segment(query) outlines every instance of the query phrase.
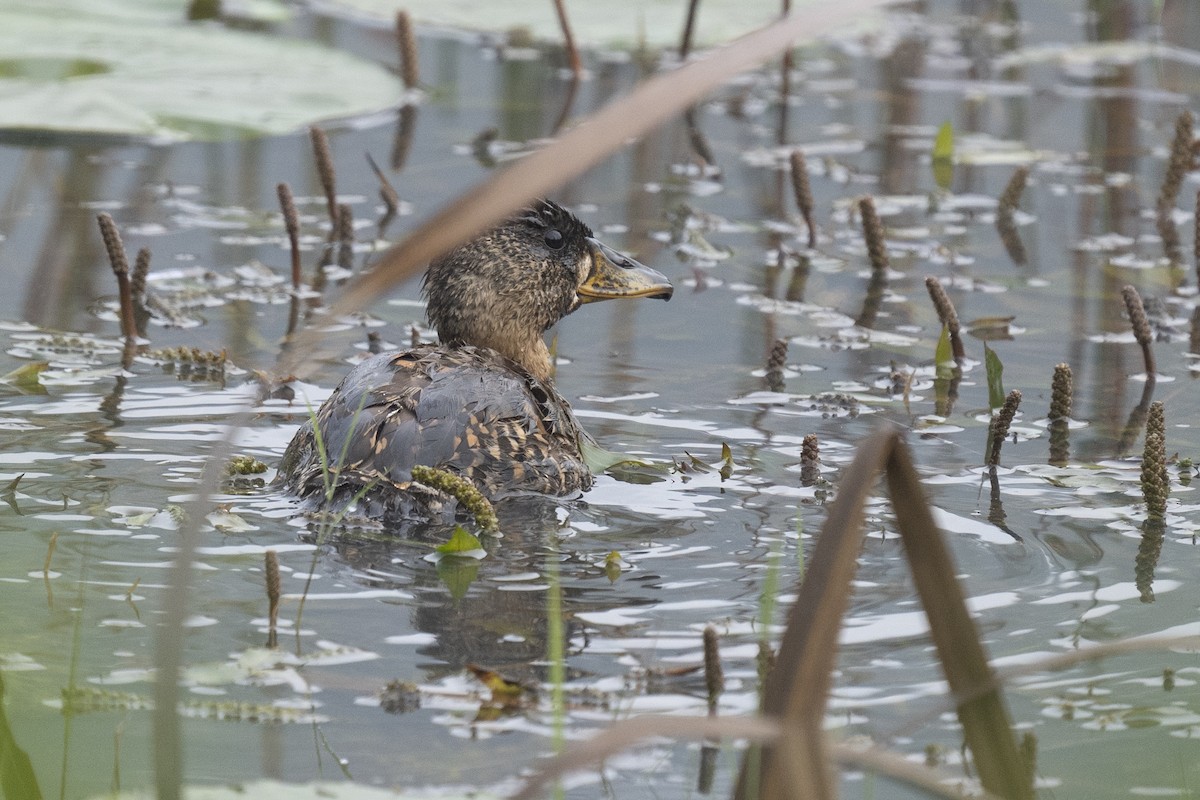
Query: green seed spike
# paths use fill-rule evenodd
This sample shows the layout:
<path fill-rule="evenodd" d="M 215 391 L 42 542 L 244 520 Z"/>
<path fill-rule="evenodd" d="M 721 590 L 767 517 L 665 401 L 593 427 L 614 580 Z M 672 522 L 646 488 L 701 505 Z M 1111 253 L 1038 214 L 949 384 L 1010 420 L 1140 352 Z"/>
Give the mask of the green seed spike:
<path fill-rule="evenodd" d="M 417 465 L 412 468 L 412 480 L 452 496 L 472 514 L 478 526 L 484 531 L 493 532 L 499 530 L 499 523 L 492 505 L 472 483 L 462 477 L 446 471 L 422 465 Z"/>

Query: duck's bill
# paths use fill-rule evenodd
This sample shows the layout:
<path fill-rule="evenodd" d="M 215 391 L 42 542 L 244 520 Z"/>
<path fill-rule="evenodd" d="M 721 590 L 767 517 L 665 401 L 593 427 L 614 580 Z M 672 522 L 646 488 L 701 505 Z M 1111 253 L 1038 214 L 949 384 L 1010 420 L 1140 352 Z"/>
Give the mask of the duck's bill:
<path fill-rule="evenodd" d="M 662 274 L 632 259 L 620 254 L 593 238 L 587 240 L 591 262 L 591 269 L 587 278 L 576 290 L 581 303 L 619 298 L 650 297 L 669 300 L 673 293 L 673 286 Z"/>

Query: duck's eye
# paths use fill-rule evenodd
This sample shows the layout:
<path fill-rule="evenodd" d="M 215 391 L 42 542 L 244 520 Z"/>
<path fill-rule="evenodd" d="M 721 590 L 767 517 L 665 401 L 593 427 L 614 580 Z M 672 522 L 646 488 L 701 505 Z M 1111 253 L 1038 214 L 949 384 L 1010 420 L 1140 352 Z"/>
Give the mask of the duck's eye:
<path fill-rule="evenodd" d="M 547 230 L 544 236 L 544 240 L 547 246 L 552 250 L 561 250 L 565 243 L 564 237 L 561 232 L 555 229 Z"/>

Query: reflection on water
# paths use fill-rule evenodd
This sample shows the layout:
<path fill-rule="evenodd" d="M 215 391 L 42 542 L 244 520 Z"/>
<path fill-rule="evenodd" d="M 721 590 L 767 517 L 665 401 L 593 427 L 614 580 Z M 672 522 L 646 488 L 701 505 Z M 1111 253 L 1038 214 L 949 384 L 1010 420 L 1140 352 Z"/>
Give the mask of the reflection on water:
<path fill-rule="evenodd" d="M 1196 625 L 1193 469 L 1195 278 L 1189 265 L 1168 264 L 1147 211 L 1157 191 L 1175 116 L 1196 94 L 1195 52 L 1141 47 L 1159 12 L 1164 43 L 1191 48 L 1179 3 L 1091 2 L 1082 16 L 1060 4 L 930 2 L 907 7 L 877 36 L 845 38 L 737 80 L 687 117 L 650 134 L 556 194 L 606 238 L 669 275 L 680 289 L 673 304 L 585 308 L 557 330 L 558 385 L 603 447 L 683 469 L 600 476 L 592 493 L 566 503 L 524 498 L 501 507 L 503 537 L 484 540 L 485 559 L 430 558 L 445 530 L 319 532 L 282 497 L 252 483 L 228 484 L 204 537 L 186 652 L 187 780 L 205 783 L 272 778 L 503 787 L 549 746 L 554 720 L 547 701 L 484 718 L 486 691 L 463 670 L 474 663 L 533 684 L 548 679 L 547 594 L 555 573 L 562 594 L 569 738 L 638 711 L 706 714 L 704 681 L 685 669 L 700 664 L 703 627 L 719 631 L 727 681 L 717 712 L 746 713 L 756 707 L 762 588 L 775 582 L 790 603 L 806 546 L 857 440 L 883 416 L 907 427 L 992 656 L 1006 665 L 1133 635 L 1200 632 Z M 181 145 L 9 139 L 0 149 L 0 249 L 10 290 L 0 297 L 1 374 L 36 360 L 51 364 L 36 386 L 0 382 L 0 526 L 6 546 L 0 589 L 9 610 L 0 658 L 7 704 L 0 734 L 29 756 L 41 792 L 78 796 L 150 784 L 152 645 L 181 512 L 207 453 L 242 404 L 255 408 L 235 448 L 274 466 L 296 426 L 368 347 L 369 331 L 396 348 L 424 334 L 416 281 L 355 319 L 329 319 L 315 293 L 297 305 L 299 318 L 341 344 L 339 358 L 281 395 L 264 389 L 289 322 L 288 261 L 275 184 L 290 182 L 301 216 L 304 269 L 334 295 L 348 274 L 369 268 L 383 211 L 369 153 L 405 202 L 385 233 L 392 240 L 513 154 L 630 88 L 645 72 L 637 59 L 591 54 L 589 77 L 573 90 L 551 50 L 530 61 L 459 36 L 422 39 L 423 99 L 391 114 L 328 126 L 342 202 L 353 208 L 357 248 L 345 270 L 319 270 L 327 234 L 323 198 L 305 135 Z M 1022 682 L 1009 698 L 1015 720 L 1039 736 L 1039 779 L 1063 796 L 1103 796 L 1197 785 L 1191 739 L 1200 734 L 1195 653 L 1179 650 L 1112 660 Z M 960 739 L 940 718 L 948 706 L 885 502 L 872 503 L 829 725 L 927 760 L 953 763 Z M 93 218 L 102 209 L 114 215 L 130 249 L 153 249 L 151 345 L 227 352 L 219 375 L 144 354 L 122 369 L 109 271 Z M 961 376 L 939 375 L 932 361 L 940 327 L 923 285 L 926 274 L 940 277 L 967 328 L 982 333 L 1025 400 L 998 471 L 982 471 L 989 398 L 981 342 L 969 337 Z M 612 784 L 623 796 L 690 796 L 701 759 L 691 745 L 677 743 L 610 762 Z M 1138 464 L 1142 419 L 1152 399 L 1165 402 L 1172 485 L 1165 526 L 1144 526 Z M 1050 378 L 1057 363 L 1070 364 L 1075 389 L 1067 464 L 1048 466 Z M 386 62 L 394 57 L 388 38 L 335 18 L 301 19 L 296 29 Z M 1129 282 L 1147 299 L 1161 380 L 1146 383 L 1118 293 Z M 816 203 L 817 247 L 811 251 L 785 174 L 793 145 L 804 146 Z M 875 194 L 893 266 L 886 274 L 869 268 L 854 201 Z M 268 652 L 261 552 L 278 549 L 282 575 L 281 652 Z M 937 190 L 927 156 L 939 125 L 952 121 L 958 152 L 950 196 Z M 1012 224 L 1023 259 L 997 234 L 997 199 L 1020 164 L 1031 170 Z M 821 479 L 800 484 L 800 444 L 807 433 L 820 439 Z M 381 710 L 377 693 L 392 680 L 416 684 L 416 702 Z M 718 761 L 714 793 L 729 789 L 729 761 Z M 846 792 L 873 793 L 860 776 L 847 776 Z M 722 477 L 722 443 L 731 446 L 732 472 Z M 1179 204 L 1192 210 L 1193 175 Z"/>

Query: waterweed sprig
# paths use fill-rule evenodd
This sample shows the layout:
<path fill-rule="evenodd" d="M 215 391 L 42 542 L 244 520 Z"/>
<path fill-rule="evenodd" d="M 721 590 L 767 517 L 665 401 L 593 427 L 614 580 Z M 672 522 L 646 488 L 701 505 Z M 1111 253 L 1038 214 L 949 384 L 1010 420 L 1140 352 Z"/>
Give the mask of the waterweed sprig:
<path fill-rule="evenodd" d="M 1147 380 L 1154 380 L 1156 374 L 1156 363 L 1152 347 L 1153 336 L 1140 293 L 1131 285 L 1125 285 L 1121 291 L 1135 338 L 1142 350 Z"/>
<path fill-rule="evenodd" d="M 795 201 L 808 230 L 808 247 L 811 249 L 816 247 L 816 229 L 813 219 L 814 204 L 805 156 L 802 150 L 798 148 L 791 151 L 789 158 L 791 171 L 791 179 Z"/>
<path fill-rule="evenodd" d="M 998 466 L 1000 462 L 1000 454 L 1003 443 L 1008 436 L 1011 424 L 1019 407 L 1022 396 L 1020 391 L 1015 389 L 1009 392 L 1001 409 L 989 424 L 989 443 L 986 462 L 990 466 Z"/>
<path fill-rule="evenodd" d="M 927 276 L 924 281 L 940 321 L 948 330 L 953 356 L 956 361 L 961 361 L 965 356 L 965 350 L 961 334 L 960 323 L 955 309 L 952 302 L 938 278 L 931 276 Z"/>
<path fill-rule="evenodd" d="M 474 517 L 477 525 L 484 531 L 493 532 L 499 530 L 499 522 L 492 505 L 476 487 L 464 478 L 447 471 L 423 465 L 417 465 L 412 468 L 412 477 L 414 481 L 452 496 Z"/>

